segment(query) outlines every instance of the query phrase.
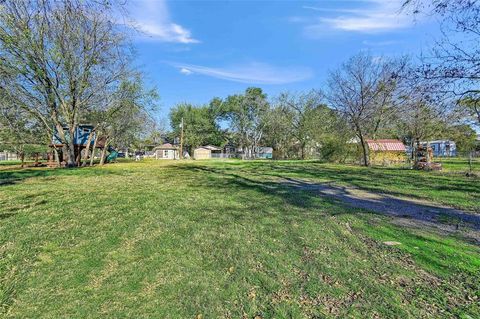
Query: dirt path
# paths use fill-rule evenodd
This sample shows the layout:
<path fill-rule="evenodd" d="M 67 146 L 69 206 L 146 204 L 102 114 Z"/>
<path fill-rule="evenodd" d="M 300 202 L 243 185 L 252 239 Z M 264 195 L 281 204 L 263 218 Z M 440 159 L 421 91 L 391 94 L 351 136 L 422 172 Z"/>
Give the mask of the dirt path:
<path fill-rule="evenodd" d="M 332 198 L 350 207 L 364 209 L 370 211 L 395 217 L 397 223 L 408 226 L 432 226 L 438 229 L 449 232 L 461 232 L 480 243 L 480 214 L 468 213 L 460 210 L 413 198 L 401 197 L 385 194 L 371 192 L 354 187 L 348 186 L 338 186 L 331 183 L 318 183 L 297 179 L 283 179 L 282 184 L 291 187 L 302 190 L 314 192 L 321 196 Z"/>

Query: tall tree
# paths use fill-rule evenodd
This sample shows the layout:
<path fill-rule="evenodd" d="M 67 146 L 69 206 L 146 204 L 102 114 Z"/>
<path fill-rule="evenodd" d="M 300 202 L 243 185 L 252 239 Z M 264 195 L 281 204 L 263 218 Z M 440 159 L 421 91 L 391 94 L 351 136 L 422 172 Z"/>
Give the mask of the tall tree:
<path fill-rule="evenodd" d="M 290 123 L 291 129 L 289 132 L 299 146 L 301 159 L 305 159 L 306 155 L 306 148 L 309 142 L 313 142 L 313 136 L 317 130 L 322 129 L 318 126 L 321 122 L 320 116 L 323 107 L 325 107 L 322 102 L 323 96 L 319 91 L 311 90 L 312 91 L 295 94 L 285 92 L 280 95 L 278 99 L 278 106 Z"/>
<path fill-rule="evenodd" d="M 101 107 L 109 101 L 108 97 L 128 71 L 127 54 L 124 44 L 124 38 L 111 20 L 111 2 L 107 0 L 66 0 L 62 1 L 46 0 L 5 0 L 0 5 L 0 73 L 9 75 L 0 78 L 0 85 L 11 99 L 39 120 L 50 135 L 56 130 L 61 141 L 65 146 L 64 150 L 69 166 L 75 165 L 74 133 L 81 119 L 93 108 Z M 68 135 L 63 129 L 64 125 L 68 127 Z"/>
<path fill-rule="evenodd" d="M 284 111 L 284 110 L 275 103 L 274 102 L 267 115 L 268 119 L 265 128 L 265 132 L 263 138 L 264 144 L 273 147 L 274 154 L 273 155 L 275 159 L 280 159 L 295 158 L 298 154 L 292 151 L 292 147 L 295 142 L 291 133 L 292 129 L 291 120 Z"/>
<path fill-rule="evenodd" d="M 210 105 L 196 106 L 186 103 L 182 103 L 175 106 L 170 112 L 170 121 L 175 137 L 179 137 L 182 129 L 181 124 L 183 119 L 184 144 L 186 148 L 191 154 L 196 147 L 209 144 L 218 145 L 223 143 L 222 133 L 216 121 L 217 113 Z"/>
<path fill-rule="evenodd" d="M 338 69 L 330 73 L 328 81 L 328 88 L 327 99 L 332 107 L 340 113 L 346 120 L 354 131 L 359 141 L 361 147 L 363 158 L 363 164 L 369 167 L 369 151 L 367 143 L 367 138 L 375 138 L 378 131 L 382 126 L 387 118 L 392 114 L 394 103 L 394 93 L 397 86 L 398 78 L 398 73 L 401 68 L 396 62 L 383 59 L 375 59 L 370 55 L 365 53 L 361 53 L 351 58 Z"/>
<path fill-rule="evenodd" d="M 224 101 L 217 101 L 220 116 L 223 120 L 227 121 L 230 129 L 235 134 L 238 144 L 243 149 L 243 158 L 253 158 L 255 148 L 259 146 L 264 135 L 267 124 L 268 117 L 264 116 L 268 113 L 269 107 L 267 97 L 260 88 L 253 88 L 247 88 L 244 94 L 240 94 L 228 96 Z"/>
<path fill-rule="evenodd" d="M 122 81 L 117 91 L 113 96 L 113 100 L 109 107 L 96 115 L 97 123 L 95 127 L 97 138 L 102 139 L 104 145 L 101 160 L 102 165 L 105 158 L 106 150 L 111 146 L 124 149 L 134 144 L 138 137 L 142 134 L 147 132 L 145 125 L 151 123 L 151 112 L 156 110 L 156 103 L 158 95 L 155 89 L 147 90 L 139 76 Z"/>

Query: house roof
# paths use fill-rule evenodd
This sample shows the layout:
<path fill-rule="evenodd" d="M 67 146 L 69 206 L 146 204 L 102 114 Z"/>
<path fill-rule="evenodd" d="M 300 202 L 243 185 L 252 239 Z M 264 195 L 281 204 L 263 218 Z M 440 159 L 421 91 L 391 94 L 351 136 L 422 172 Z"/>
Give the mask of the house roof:
<path fill-rule="evenodd" d="M 449 144 L 454 144 L 454 141 L 450 140 L 434 140 L 430 141 L 421 141 L 420 144 L 428 144 L 426 143 L 435 144 L 444 144 L 442 143 Z"/>
<path fill-rule="evenodd" d="M 158 146 L 153 149 L 158 150 L 175 150 L 179 148 L 169 143 L 165 143 L 165 144 Z"/>
<path fill-rule="evenodd" d="M 215 146 L 209 145 L 205 145 L 207 146 L 201 146 L 195 149 L 206 149 L 212 151 L 220 151 L 223 149 Z"/>
<path fill-rule="evenodd" d="M 375 151 L 406 151 L 405 145 L 399 140 L 393 139 L 381 139 L 377 140 L 367 140 L 367 144 L 368 144 L 370 150 Z"/>

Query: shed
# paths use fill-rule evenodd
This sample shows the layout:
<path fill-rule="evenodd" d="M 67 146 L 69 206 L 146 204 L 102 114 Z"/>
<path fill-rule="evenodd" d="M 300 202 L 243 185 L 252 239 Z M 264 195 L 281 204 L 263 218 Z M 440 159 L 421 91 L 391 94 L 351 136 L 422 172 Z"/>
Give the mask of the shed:
<path fill-rule="evenodd" d="M 406 161 L 406 149 L 404 144 L 400 140 L 392 139 L 380 139 L 376 140 L 368 140 L 366 141 L 368 145 L 370 154 L 370 161 L 375 164 L 382 164 L 382 165 L 394 163 L 400 163 Z"/>
<path fill-rule="evenodd" d="M 210 145 L 206 145 L 208 146 L 202 146 L 195 149 L 194 150 L 194 159 L 200 160 L 201 159 L 222 158 L 223 158 L 223 150 L 222 148 Z"/>
<path fill-rule="evenodd" d="M 169 143 L 165 143 L 165 144 L 158 146 L 154 148 L 155 158 L 158 159 L 179 159 L 179 148 Z"/>

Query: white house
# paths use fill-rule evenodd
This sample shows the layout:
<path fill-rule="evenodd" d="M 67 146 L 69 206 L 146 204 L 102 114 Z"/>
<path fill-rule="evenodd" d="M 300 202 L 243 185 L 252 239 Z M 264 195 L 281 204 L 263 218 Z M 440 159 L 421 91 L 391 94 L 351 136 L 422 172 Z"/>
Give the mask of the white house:
<path fill-rule="evenodd" d="M 162 145 L 154 148 L 155 158 L 158 159 L 179 159 L 179 148 L 170 144 L 171 143 L 166 143 Z"/>
<path fill-rule="evenodd" d="M 456 145 L 454 141 L 446 140 L 437 140 L 433 141 L 424 141 L 419 143 L 425 147 L 428 145 L 432 148 L 433 154 L 433 156 L 438 157 L 453 157 L 457 156 Z"/>

